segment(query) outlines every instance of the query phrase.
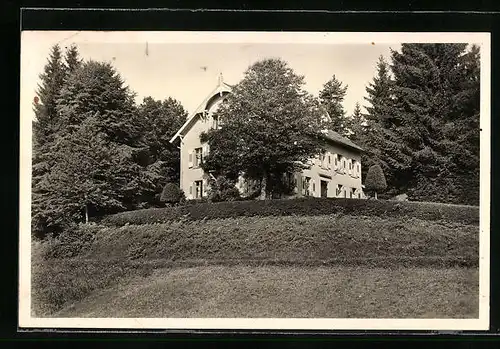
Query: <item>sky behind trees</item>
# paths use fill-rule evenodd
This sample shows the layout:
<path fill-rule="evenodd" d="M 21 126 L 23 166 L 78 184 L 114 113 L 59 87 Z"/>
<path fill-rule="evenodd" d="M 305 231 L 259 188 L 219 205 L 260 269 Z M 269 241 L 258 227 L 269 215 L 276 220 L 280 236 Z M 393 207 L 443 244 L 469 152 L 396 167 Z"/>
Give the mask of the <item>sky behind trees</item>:
<path fill-rule="evenodd" d="M 317 96 L 323 85 L 335 74 L 340 81 L 349 86 L 344 102 L 344 106 L 348 114 L 352 113 L 357 101 L 364 105 L 365 87 L 372 79 L 376 71 L 376 63 L 379 56 L 389 57 L 390 49 L 399 49 L 399 43 L 365 44 L 244 43 L 169 43 L 163 44 L 156 41 L 151 43 L 128 42 L 105 43 L 88 40 L 85 35 L 73 34 L 67 32 L 41 36 L 36 33 L 23 37 L 22 50 L 22 86 L 21 90 L 22 112 L 32 114 L 32 103 L 39 80 L 38 75 L 43 69 L 51 47 L 58 42 L 62 48 L 76 44 L 82 58 L 111 62 L 133 91 L 137 92 L 137 103 L 147 96 L 159 99 L 172 97 L 180 101 L 189 113 L 194 111 L 198 105 L 216 85 L 219 74 L 223 73 L 224 81 L 230 84 L 235 84 L 240 81 L 247 67 L 259 60 L 266 58 L 281 58 L 289 63 L 290 67 L 298 74 L 305 76 L 306 90 Z"/>

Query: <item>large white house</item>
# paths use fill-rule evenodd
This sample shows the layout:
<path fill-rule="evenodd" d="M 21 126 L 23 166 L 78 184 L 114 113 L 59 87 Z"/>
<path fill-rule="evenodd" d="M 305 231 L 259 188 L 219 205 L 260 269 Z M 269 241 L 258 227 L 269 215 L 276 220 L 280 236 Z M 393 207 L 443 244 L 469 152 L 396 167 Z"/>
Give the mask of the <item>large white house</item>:
<path fill-rule="evenodd" d="M 324 135 L 326 152 L 320 156 L 312 158 L 308 161 L 309 168 L 295 174 L 296 187 L 294 196 L 364 198 L 361 177 L 361 148 L 348 139 L 333 131 L 325 130 Z M 231 92 L 231 86 L 224 82 L 221 75 L 217 86 L 203 101 L 171 139 L 169 142 L 180 145 L 180 186 L 188 199 L 200 199 L 206 196 L 207 192 L 209 175 L 205 173 L 200 166 L 204 157 L 209 151 L 208 144 L 202 144 L 200 140 L 201 133 L 219 127 L 219 120 L 213 115 L 219 105 L 225 101 L 225 96 Z M 238 187 L 243 194 L 247 187 L 243 181 L 239 181 Z"/>

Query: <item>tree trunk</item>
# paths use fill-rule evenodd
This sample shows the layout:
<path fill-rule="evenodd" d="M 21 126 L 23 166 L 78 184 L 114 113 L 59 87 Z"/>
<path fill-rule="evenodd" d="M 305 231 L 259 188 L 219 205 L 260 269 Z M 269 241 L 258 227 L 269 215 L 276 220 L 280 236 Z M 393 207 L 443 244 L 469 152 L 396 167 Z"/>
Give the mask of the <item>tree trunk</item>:
<path fill-rule="evenodd" d="M 88 210 L 88 204 L 85 204 L 85 224 L 88 224 L 89 219 Z"/>
<path fill-rule="evenodd" d="M 379 199 L 377 197 L 377 192 L 373 193 L 375 194 L 375 200 Z"/>
<path fill-rule="evenodd" d="M 260 195 L 259 199 L 261 200 L 265 200 L 266 199 L 267 189 L 267 172 L 264 172 L 261 183 L 261 188 Z"/>

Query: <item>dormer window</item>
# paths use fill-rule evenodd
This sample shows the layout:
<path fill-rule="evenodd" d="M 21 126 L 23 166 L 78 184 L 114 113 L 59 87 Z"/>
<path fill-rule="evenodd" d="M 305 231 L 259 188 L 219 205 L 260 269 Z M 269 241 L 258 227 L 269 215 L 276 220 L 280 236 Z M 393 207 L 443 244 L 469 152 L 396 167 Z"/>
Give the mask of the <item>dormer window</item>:
<path fill-rule="evenodd" d="M 218 129 L 219 127 L 219 117 L 217 115 L 213 115 L 213 123 L 212 127 L 215 129 Z"/>

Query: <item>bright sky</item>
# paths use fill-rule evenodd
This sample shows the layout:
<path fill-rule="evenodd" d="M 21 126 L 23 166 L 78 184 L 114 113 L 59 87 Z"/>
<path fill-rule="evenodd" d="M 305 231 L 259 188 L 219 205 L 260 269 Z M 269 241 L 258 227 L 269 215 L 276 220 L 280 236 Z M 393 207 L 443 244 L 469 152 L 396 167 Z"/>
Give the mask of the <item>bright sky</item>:
<path fill-rule="evenodd" d="M 228 84 L 236 84 L 242 77 L 249 65 L 261 59 L 272 57 L 285 59 L 296 73 L 305 76 L 306 90 L 317 96 L 323 85 L 335 74 L 338 79 L 348 86 L 344 107 L 350 115 L 357 101 L 364 105 L 365 88 L 376 73 L 376 63 L 380 54 L 389 59 L 391 49 L 399 50 L 401 42 L 473 42 L 479 39 L 485 40 L 483 34 L 472 33 L 351 33 L 249 32 L 132 32 L 64 31 L 26 31 L 21 34 L 21 117 L 28 119 L 33 118 L 32 103 L 39 80 L 38 76 L 43 70 L 51 47 L 58 42 L 63 49 L 76 43 L 82 58 L 111 62 L 130 88 L 138 94 L 137 103 L 147 96 L 157 99 L 172 97 L 180 101 L 188 112 L 192 112 L 215 87 L 220 72 Z"/>
<path fill-rule="evenodd" d="M 82 58 L 111 62 L 133 91 L 137 93 L 137 103 L 147 96 L 157 99 L 172 97 L 180 101 L 189 113 L 194 111 L 212 89 L 216 86 L 219 73 L 223 73 L 224 81 L 230 84 L 234 84 L 241 80 L 247 67 L 258 60 L 271 57 L 283 58 L 296 73 L 305 76 L 306 90 L 317 96 L 323 85 L 327 81 L 335 74 L 339 80 L 348 85 L 347 94 L 344 103 L 347 112 L 351 113 L 356 102 L 364 103 L 365 88 L 374 76 L 376 63 L 380 55 L 389 56 L 391 47 L 398 50 L 400 44 L 373 44 L 369 42 L 362 44 L 277 43 L 273 42 L 237 42 L 221 43 L 163 42 L 156 37 L 144 40 L 135 38 L 117 40 L 89 38 L 86 32 L 25 32 L 22 37 L 21 102 L 22 113 L 32 113 L 32 103 L 39 80 L 38 76 L 43 70 L 51 47 L 58 42 L 62 48 L 73 44 L 77 45 Z"/>

